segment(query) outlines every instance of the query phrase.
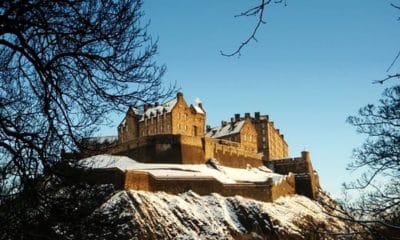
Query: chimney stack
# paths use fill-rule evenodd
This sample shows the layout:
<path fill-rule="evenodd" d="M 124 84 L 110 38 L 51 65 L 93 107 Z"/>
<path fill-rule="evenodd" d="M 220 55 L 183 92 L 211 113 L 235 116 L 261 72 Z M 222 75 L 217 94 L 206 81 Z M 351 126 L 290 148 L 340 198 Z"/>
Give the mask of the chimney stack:
<path fill-rule="evenodd" d="M 177 95 L 177 99 L 178 101 L 183 100 L 183 93 L 182 92 L 178 92 Z"/>
<path fill-rule="evenodd" d="M 144 103 L 143 105 L 143 109 L 145 113 L 149 107 L 149 104 L 148 103 Z"/>
<path fill-rule="evenodd" d="M 250 113 L 245 113 L 245 118 L 250 118 Z"/>
<path fill-rule="evenodd" d="M 211 130 L 211 126 L 210 125 L 206 125 L 206 132 L 210 132 Z"/>
<path fill-rule="evenodd" d="M 255 119 L 258 120 L 260 119 L 260 112 L 255 112 Z"/>
<path fill-rule="evenodd" d="M 224 127 L 227 125 L 227 121 L 221 121 L 221 126 Z"/>
<path fill-rule="evenodd" d="M 159 102 L 155 102 L 155 107 L 159 106 Z"/>
<path fill-rule="evenodd" d="M 234 120 L 237 122 L 238 121 L 240 121 L 240 114 L 236 113 L 234 116 Z"/>

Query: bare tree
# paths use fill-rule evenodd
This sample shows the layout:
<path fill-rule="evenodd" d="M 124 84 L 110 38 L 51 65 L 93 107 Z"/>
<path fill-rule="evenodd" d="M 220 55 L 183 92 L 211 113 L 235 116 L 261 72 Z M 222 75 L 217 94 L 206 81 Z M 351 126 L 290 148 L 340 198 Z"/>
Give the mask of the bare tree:
<path fill-rule="evenodd" d="M 105 120 L 107 114 L 126 107 L 148 101 L 153 101 L 170 95 L 173 87 L 165 86 L 161 80 L 166 66 L 156 64 L 153 58 L 157 51 L 157 45 L 146 32 L 147 24 L 142 24 L 142 0 L 123 0 L 119 1 L 105 0 L 2 0 L 0 4 L 0 162 L 0 207 L 14 196 L 30 189 L 40 198 L 42 191 L 38 191 L 36 182 L 44 173 L 53 171 L 53 167 L 60 159 L 60 151 L 77 149 L 79 140 L 92 132 Z M 6 216 L 0 214 L 0 220 L 7 220 Z"/>
<path fill-rule="evenodd" d="M 372 232 L 379 235 L 389 237 L 384 239 L 389 239 L 394 236 L 400 237 L 400 144 L 400 85 L 396 84 L 384 91 L 383 96 L 378 105 L 369 104 L 359 110 L 358 116 L 353 116 L 348 118 L 348 122 L 357 128 L 358 133 L 367 134 L 367 139 L 361 147 L 355 150 L 354 155 L 355 159 L 349 166 L 349 170 L 359 170 L 363 171 L 361 177 L 351 184 L 344 185 L 348 189 L 355 189 L 360 190 L 360 198 L 352 204 L 348 204 L 347 206 L 357 220 L 361 220 L 369 224 Z"/>

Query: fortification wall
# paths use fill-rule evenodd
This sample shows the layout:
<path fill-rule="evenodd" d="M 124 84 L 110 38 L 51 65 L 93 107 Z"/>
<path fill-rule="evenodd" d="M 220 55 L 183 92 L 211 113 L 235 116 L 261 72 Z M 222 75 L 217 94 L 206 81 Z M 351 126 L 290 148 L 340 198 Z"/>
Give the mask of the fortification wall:
<path fill-rule="evenodd" d="M 205 152 L 205 156 L 206 160 L 213 158 L 217 159 L 220 164 L 224 166 L 234 167 L 239 168 L 245 168 L 249 165 L 254 167 L 258 167 L 263 165 L 262 156 L 261 154 L 245 151 L 241 148 L 239 143 L 219 139 L 205 138 L 204 140 Z"/>
<path fill-rule="evenodd" d="M 271 187 L 271 201 L 274 201 L 280 197 L 288 195 L 292 195 L 296 193 L 296 188 L 295 175 L 291 174 L 290 174 L 285 177 L 285 178 L 278 182 L 273 183 Z"/>
<path fill-rule="evenodd" d="M 318 175 L 314 170 L 312 166 L 310 157 L 309 152 L 303 151 L 301 157 L 295 158 L 290 158 L 278 160 L 266 161 L 265 165 L 275 172 L 277 173 L 286 175 L 290 173 L 295 173 L 295 185 L 296 193 L 306 196 L 312 199 L 315 199 L 318 189 L 320 188 L 319 183 Z"/>
<path fill-rule="evenodd" d="M 182 163 L 185 164 L 201 164 L 205 163 L 206 159 L 205 158 L 205 153 L 203 147 L 203 142 L 201 137 L 186 136 L 182 135 L 180 137 L 181 149 L 181 153 Z"/>
<path fill-rule="evenodd" d="M 320 188 L 318 174 L 315 172 L 311 174 L 307 173 L 308 174 L 297 174 L 295 179 L 296 185 L 296 191 L 298 194 L 306 196 L 312 199 L 315 199 L 317 195 L 318 189 Z"/>
<path fill-rule="evenodd" d="M 141 171 L 137 171 L 129 170 L 130 171 L 125 171 L 125 177 L 123 189 L 130 189 L 147 191 L 151 191 L 150 184 L 150 180 L 151 178 L 149 173 Z"/>
<path fill-rule="evenodd" d="M 285 175 L 290 173 L 306 173 L 311 172 L 313 171 L 312 167 L 311 162 L 309 159 L 301 157 L 297 157 L 299 158 L 291 158 L 276 160 L 269 161 L 265 161 L 265 165 L 275 172 L 281 174 L 285 174 Z"/>
<path fill-rule="evenodd" d="M 211 177 L 206 177 L 180 178 L 166 177 L 164 178 L 156 177 L 147 172 L 135 171 L 125 171 L 125 180 L 124 189 L 128 189 L 150 191 L 156 192 L 157 191 L 163 191 L 172 194 L 177 194 L 189 191 L 190 190 L 202 195 L 206 195 L 214 193 L 218 193 L 224 196 L 234 196 L 239 195 L 248 198 L 269 202 L 273 201 L 271 190 L 272 181 L 270 180 L 266 182 L 253 184 L 249 183 L 237 184 L 224 184 Z M 290 191 L 283 191 L 284 187 L 281 183 L 280 185 L 275 186 L 275 198 L 277 198 L 278 194 L 285 194 Z"/>
<path fill-rule="evenodd" d="M 181 145 L 179 135 L 162 135 L 143 137 L 138 140 L 134 141 L 130 141 L 119 145 L 108 153 L 116 155 L 124 155 L 129 157 L 137 161 L 147 163 L 182 163 Z"/>
<path fill-rule="evenodd" d="M 218 193 L 224 196 L 234 196 L 239 195 L 246 198 L 249 198 L 261 201 L 268 202 L 272 202 L 271 189 L 271 184 L 270 186 L 268 182 L 264 183 L 256 184 L 231 184 L 223 185 L 223 187 Z"/>
<path fill-rule="evenodd" d="M 262 201 L 271 202 L 282 196 L 293 194 L 295 193 L 294 186 L 294 175 L 288 176 L 283 180 L 278 183 L 273 183 L 271 178 L 267 182 L 255 183 L 224 184 L 212 177 L 197 177 L 189 178 L 185 177 L 181 178 L 177 177 L 156 177 L 147 172 L 130 170 L 124 172 L 116 168 L 114 169 L 102 169 L 79 171 L 75 172 L 76 176 L 74 179 L 79 179 L 79 181 L 84 181 L 91 184 L 113 184 L 118 189 L 150 191 L 154 192 L 159 191 L 163 191 L 172 194 L 179 194 L 190 190 L 202 195 L 208 195 L 214 193 L 218 193 L 224 196 L 234 196 L 239 195 L 244 197 Z"/>

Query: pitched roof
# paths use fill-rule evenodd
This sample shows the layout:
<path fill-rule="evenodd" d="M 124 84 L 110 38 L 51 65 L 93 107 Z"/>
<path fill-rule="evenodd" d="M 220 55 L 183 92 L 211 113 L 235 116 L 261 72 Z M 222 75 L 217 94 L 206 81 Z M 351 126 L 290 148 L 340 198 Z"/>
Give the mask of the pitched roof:
<path fill-rule="evenodd" d="M 213 128 L 205 134 L 206 137 L 217 138 L 219 138 L 227 136 L 234 134 L 239 133 L 243 126 L 245 122 L 245 120 L 240 120 L 242 121 L 235 122 L 232 124 L 233 123 L 228 123 L 224 126 L 221 126 Z"/>
<path fill-rule="evenodd" d="M 161 114 L 165 112 L 169 113 L 170 112 L 171 112 L 173 108 L 176 104 L 177 103 L 177 99 L 175 98 L 163 104 L 157 106 L 149 107 L 143 114 L 140 120 L 141 121 L 143 121 L 145 117 L 151 117 L 152 115 L 156 117 L 157 113 Z"/>
<path fill-rule="evenodd" d="M 193 109 L 197 112 L 195 113 L 205 114 L 204 110 L 197 104 L 195 105 L 191 105 L 192 108 L 193 106 Z"/>

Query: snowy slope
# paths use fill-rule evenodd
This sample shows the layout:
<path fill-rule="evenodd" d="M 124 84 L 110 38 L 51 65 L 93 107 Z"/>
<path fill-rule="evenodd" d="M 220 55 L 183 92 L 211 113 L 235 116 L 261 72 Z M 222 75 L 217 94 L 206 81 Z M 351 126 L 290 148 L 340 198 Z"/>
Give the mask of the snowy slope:
<path fill-rule="evenodd" d="M 105 225 L 114 227 L 107 229 L 102 228 L 95 233 L 99 239 L 144 239 L 313 239 L 343 239 L 337 233 L 355 232 L 355 226 L 349 226 L 326 213 L 324 208 L 318 203 L 305 197 L 296 195 L 279 199 L 273 203 L 267 203 L 243 198 L 239 196 L 233 197 L 223 197 L 217 194 L 206 196 L 200 196 L 193 192 L 189 192 L 178 195 L 172 195 L 161 192 L 156 193 L 132 191 L 120 191 L 114 195 L 92 214 L 93 219 L 105 219 Z M 363 237 L 350 239 L 364 239 Z"/>

